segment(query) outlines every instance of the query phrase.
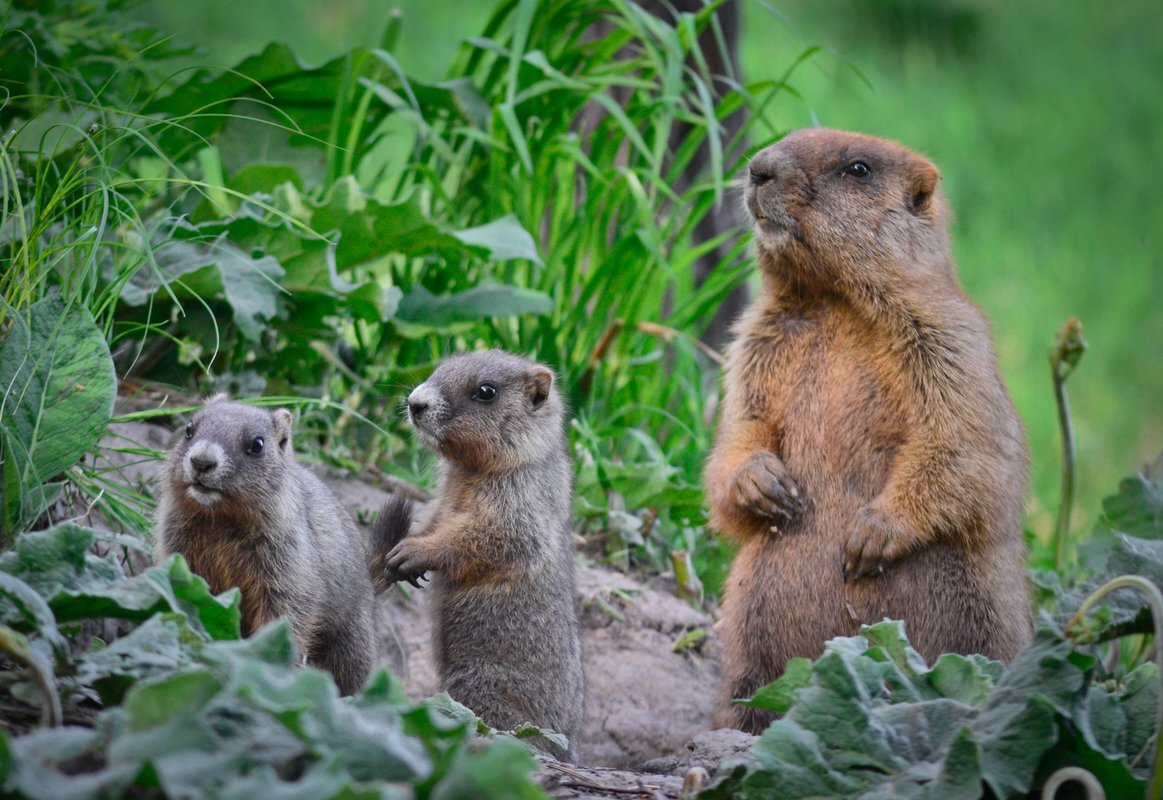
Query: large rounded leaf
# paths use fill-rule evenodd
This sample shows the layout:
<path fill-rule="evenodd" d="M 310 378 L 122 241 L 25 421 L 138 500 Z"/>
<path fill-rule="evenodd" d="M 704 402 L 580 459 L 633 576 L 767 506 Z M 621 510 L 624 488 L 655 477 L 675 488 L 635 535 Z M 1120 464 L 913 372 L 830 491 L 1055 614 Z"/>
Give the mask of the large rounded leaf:
<path fill-rule="evenodd" d="M 66 304 L 55 292 L 32 305 L 26 318 L 11 316 L 12 326 L 0 350 L 0 384 L 3 388 L 3 399 L 0 403 L 0 435 L 3 439 L 3 530 L 8 540 L 24 524 L 42 511 L 46 495 L 41 490 L 43 483 L 69 467 L 96 444 L 104 432 L 113 411 L 116 387 L 114 367 L 106 341 L 88 310 L 78 303 Z"/>

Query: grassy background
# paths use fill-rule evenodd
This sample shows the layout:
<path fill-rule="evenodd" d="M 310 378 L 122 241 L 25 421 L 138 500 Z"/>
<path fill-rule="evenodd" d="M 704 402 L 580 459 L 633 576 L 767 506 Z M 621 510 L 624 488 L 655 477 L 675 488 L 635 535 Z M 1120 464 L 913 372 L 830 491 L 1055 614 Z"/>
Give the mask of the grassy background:
<path fill-rule="evenodd" d="M 966 0 L 828 3 L 780 0 L 777 13 L 759 2 L 743 2 L 742 59 L 748 78 L 778 77 L 806 44 L 824 48 L 792 77 L 804 102 L 780 106 L 789 129 L 817 123 L 895 138 L 935 159 L 955 211 L 955 251 L 965 286 L 993 322 L 1001 366 L 1030 436 L 1034 481 L 1029 507 L 1029 523 L 1041 541 L 1049 535 L 1057 505 L 1060 457 L 1046 355 L 1056 327 L 1070 314 L 1082 318 L 1091 350 L 1070 383 L 1081 461 L 1077 530 L 1089 528 L 1103 493 L 1163 447 L 1163 315 L 1158 308 L 1163 289 L 1157 230 L 1163 210 L 1155 172 L 1163 160 L 1163 20 L 1152 1 L 1051 3 Z M 491 4 L 437 0 L 310 2 L 303 0 L 251 0 L 241 16 L 238 4 L 217 0 L 186 4 L 165 0 L 142 5 L 139 14 L 199 45 L 198 63 L 229 65 L 273 39 L 287 40 L 308 60 L 319 61 L 354 45 L 376 45 L 394 7 L 403 14 L 403 35 L 395 53 L 406 70 L 420 78 L 438 78 L 462 39 L 479 32 Z"/>

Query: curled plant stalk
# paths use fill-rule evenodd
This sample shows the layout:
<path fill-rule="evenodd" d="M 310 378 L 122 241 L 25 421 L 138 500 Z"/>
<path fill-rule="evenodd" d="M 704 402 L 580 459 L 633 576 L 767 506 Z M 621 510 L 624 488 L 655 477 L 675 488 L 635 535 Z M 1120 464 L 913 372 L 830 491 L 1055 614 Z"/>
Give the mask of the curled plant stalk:
<path fill-rule="evenodd" d="M 48 727 L 56 727 L 61 725 L 63 721 L 62 707 L 56 689 L 51 668 L 33 651 L 27 638 L 21 634 L 5 626 L 0 626 L 0 651 L 6 654 L 15 661 L 29 670 L 44 699 L 42 709 L 42 725 Z"/>
<path fill-rule="evenodd" d="M 1047 779 L 1042 790 L 1041 797 L 1045 800 L 1054 800 L 1058 789 L 1066 783 L 1072 781 L 1081 785 L 1085 792 L 1086 800 L 1106 800 L 1105 791 L 1093 774 L 1086 770 L 1078 767 L 1064 767 L 1051 774 Z"/>
<path fill-rule="evenodd" d="M 1138 590 L 1145 596 L 1152 615 L 1153 633 L 1156 643 L 1163 641 L 1163 594 L 1155 585 L 1145 578 L 1137 575 L 1123 575 L 1109 581 L 1094 592 L 1084 601 L 1068 622 L 1065 629 L 1066 635 L 1078 643 L 1086 643 L 1088 637 L 1084 631 L 1077 637 L 1071 635 L 1072 630 L 1093 607 L 1105 596 L 1118 589 L 1127 588 Z M 1156 716 L 1155 737 L 1155 754 L 1145 797 L 1154 800 L 1163 797 L 1163 692 L 1162 690 Z M 1080 779 L 1074 775 L 1068 775 L 1061 780 Z M 1159 674 L 1163 683 L 1163 670 Z M 1044 796 L 1054 796 L 1044 792 Z"/>
<path fill-rule="evenodd" d="M 1062 497 L 1054 535 L 1055 568 L 1060 569 L 1065 565 L 1076 477 L 1076 457 L 1074 435 L 1065 385 L 1067 379 L 1079 362 L 1086 348 L 1081 322 L 1077 317 L 1069 317 L 1056 333 L 1054 346 L 1050 353 L 1050 363 L 1063 446 L 1063 464 Z"/>

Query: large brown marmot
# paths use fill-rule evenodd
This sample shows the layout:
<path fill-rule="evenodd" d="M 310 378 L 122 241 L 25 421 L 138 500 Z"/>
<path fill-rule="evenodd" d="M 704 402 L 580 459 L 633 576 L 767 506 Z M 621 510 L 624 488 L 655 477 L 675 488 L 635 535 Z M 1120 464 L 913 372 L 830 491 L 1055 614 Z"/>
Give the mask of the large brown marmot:
<path fill-rule="evenodd" d="M 903 619 L 912 644 L 930 661 L 943 652 L 980 653 L 997 659 L 1011 659 L 1032 638 L 1021 519 L 1027 479 L 1027 454 L 1020 425 L 998 373 L 985 320 L 957 285 L 946 228 L 946 210 L 933 164 L 896 144 L 858 134 L 816 129 L 795 132 L 751 159 L 745 199 L 755 225 L 762 293 L 740 319 L 728 355 L 721 422 L 705 478 L 714 527 L 740 544 L 723 597 L 725 691 L 716 723 L 759 733 L 773 716 L 730 704 L 778 677 L 791 657 L 818 657 L 826 641 L 887 617 Z"/>
<path fill-rule="evenodd" d="M 376 655 L 373 594 L 367 552 L 351 518 L 331 492 L 317 477 L 296 462 L 291 443 L 291 414 L 287 409 L 267 410 L 227 401 L 219 394 L 194 416 L 169 454 L 163 474 L 154 541 L 159 560 L 181 552 L 193 572 L 204 578 L 216 594 L 237 586 L 241 591 L 242 632 L 245 636 L 280 617 L 288 617 L 300 652 L 308 662 L 330 671 L 343 695 L 359 692 L 370 672 Z"/>
<path fill-rule="evenodd" d="M 576 598 L 571 527 L 572 470 L 566 449 L 563 423 L 564 409 L 550 369 L 500 350 L 448 357 L 408 398 L 409 417 L 420 438 L 442 456 L 437 496 L 414 518 L 407 500 L 389 502 L 372 528 L 376 558 L 390 544 L 404 538 L 382 558 L 384 568 L 377 580 L 414 580 L 431 570 L 435 652 L 442 687 L 455 699 L 471 707 L 488 725 L 508 730 L 526 721 L 565 735 L 575 744 L 581 732 L 584 686 Z M 573 757 L 540 737 L 537 744 L 566 759 Z"/>

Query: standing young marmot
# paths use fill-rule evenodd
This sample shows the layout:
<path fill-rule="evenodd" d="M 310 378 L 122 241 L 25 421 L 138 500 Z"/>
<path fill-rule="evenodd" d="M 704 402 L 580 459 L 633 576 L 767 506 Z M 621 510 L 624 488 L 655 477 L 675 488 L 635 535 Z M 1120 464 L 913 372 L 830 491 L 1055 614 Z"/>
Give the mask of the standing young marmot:
<path fill-rule="evenodd" d="M 242 591 L 241 613 L 244 636 L 279 617 L 288 617 L 299 649 L 310 663 L 330 671 L 343 695 L 361 690 L 375 659 L 372 588 L 366 548 L 349 515 L 322 481 L 296 462 L 291 443 L 291 414 L 287 409 L 267 410 L 231 402 L 218 395 L 193 417 L 166 460 L 154 536 L 158 560 L 181 552 L 193 572 L 206 580 L 215 594 L 236 586 Z"/>
<path fill-rule="evenodd" d="M 373 528 L 373 539 L 382 543 L 403 539 L 382 559 L 386 580 L 409 580 L 433 571 L 434 648 L 442 686 L 453 698 L 471 707 L 488 725 L 508 730 L 525 721 L 564 734 L 574 743 L 581 730 L 584 691 L 570 524 L 572 471 L 565 447 L 562 403 L 549 368 L 497 350 L 449 357 L 408 398 L 409 417 L 420 438 L 442 456 L 437 496 L 412 520 L 411 506 L 404 500 L 388 503 Z M 543 740 L 537 743 L 560 756 L 572 758 Z"/>
<path fill-rule="evenodd" d="M 750 163 L 745 205 L 754 219 L 763 292 L 741 318 L 728 356 L 721 423 L 704 476 L 714 527 L 741 544 L 722 598 L 726 690 L 715 722 L 758 733 L 773 716 L 730 704 L 780 676 L 789 658 L 820 656 L 825 641 L 886 617 L 904 619 L 911 643 L 930 661 L 943 652 L 977 653 L 1010 659 L 1032 638 L 1021 519 L 1028 459 L 1019 422 L 998 373 L 985 320 L 956 282 L 936 169 L 930 162 L 894 143 L 858 134 L 816 129 L 797 132 L 758 153 Z"/>

